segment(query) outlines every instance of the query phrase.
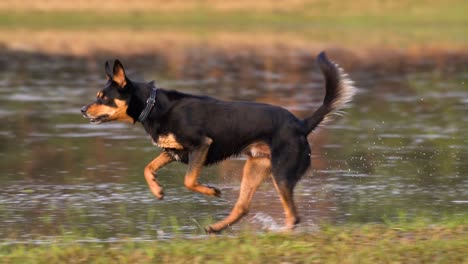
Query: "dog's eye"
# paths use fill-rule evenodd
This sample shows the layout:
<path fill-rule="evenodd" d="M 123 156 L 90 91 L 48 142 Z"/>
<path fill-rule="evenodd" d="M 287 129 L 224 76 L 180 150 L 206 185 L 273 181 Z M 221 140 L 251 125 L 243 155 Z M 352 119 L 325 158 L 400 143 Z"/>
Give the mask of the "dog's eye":
<path fill-rule="evenodd" d="M 109 102 L 109 98 L 107 96 L 103 96 L 101 97 L 97 97 L 97 101 L 102 104 L 108 103 Z"/>

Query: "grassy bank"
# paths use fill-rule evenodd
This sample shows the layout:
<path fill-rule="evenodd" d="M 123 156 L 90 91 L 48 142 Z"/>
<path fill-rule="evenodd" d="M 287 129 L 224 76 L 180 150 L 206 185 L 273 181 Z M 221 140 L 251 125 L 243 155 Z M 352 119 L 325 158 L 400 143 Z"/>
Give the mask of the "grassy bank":
<path fill-rule="evenodd" d="M 13 42 L 23 47 L 54 46 L 59 47 L 88 44 L 86 49 L 92 49 L 96 43 L 102 43 L 101 35 L 113 40 L 105 42 L 108 47 L 122 42 L 129 46 L 139 45 L 146 49 L 147 43 L 194 41 L 209 43 L 230 43 L 243 42 L 256 43 L 261 46 L 271 42 L 290 43 L 316 44 L 363 48 L 384 46 L 396 48 L 406 48 L 416 46 L 451 48 L 466 48 L 468 19 L 464 11 L 468 9 L 468 2 L 459 0 L 437 1 L 430 0 L 420 1 L 351 1 L 337 4 L 324 1 L 294 1 L 290 4 L 275 4 L 276 2 L 266 1 L 256 4 L 246 1 L 242 1 L 236 5 L 228 5 L 213 1 L 203 1 L 175 2 L 169 7 L 161 3 L 159 10 L 157 1 L 125 8 L 117 8 L 123 4 L 116 0 L 112 1 L 117 1 L 114 6 L 110 3 L 100 6 L 97 1 L 80 1 L 81 5 L 60 4 L 54 1 L 39 8 L 32 8 L 28 5 L 14 4 L 0 6 L 0 41 L 8 46 Z M 50 36 L 44 40 L 44 35 Z"/>
<path fill-rule="evenodd" d="M 12 12 L 0 11 L 0 29 L 13 29 L 46 30 L 87 30 L 106 29 L 117 30 L 128 29 L 132 30 L 173 31 L 179 31 L 201 36 L 209 34 L 222 32 L 247 33 L 289 33 L 305 39 L 319 39 L 323 41 L 337 40 L 354 42 L 358 39 L 384 42 L 384 38 L 396 44 L 400 43 L 436 41 L 441 43 L 448 42 L 467 42 L 468 38 L 465 34 L 468 20 L 465 16 L 461 16 L 457 10 L 442 10 L 446 16 L 442 16 L 438 13 L 432 14 L 428 17 L 424 15 L 414 15 L 409 12 L 394 14 L 381 14 L 377 15 L 370 13 L 346 15 L 312 15 L 302 11 L 278 12 L 258 12 L 240 11 L 218 12 L 208 9 L 194 9 L 182 12 L 176 11 L 169 13 L 147 12 L 125 13 L 106 13 L 79 11 L 65 11 L 43 12 L 38 11 Z"/>
<path fill-rule="evenodd" d="M 465 221 L 457 223 L 425 224 L 374 225 L 338 227 L 323 227 L 317 232 L 305 234 L 265 234 L 257 235 L 250 233 L 233 237 L 221 236 L 193 239 L 178 239 L 144 242 L 80 243 L 69 240 L 57 240 L 49 244 L 35 245 L 27 244 L 5 245 L 0 246 L 0 258 L 3 263 L 167 263 L 333 263 L 466 263 L 468 259 L 467 249 L 468 245 L 467 225 Z"/>

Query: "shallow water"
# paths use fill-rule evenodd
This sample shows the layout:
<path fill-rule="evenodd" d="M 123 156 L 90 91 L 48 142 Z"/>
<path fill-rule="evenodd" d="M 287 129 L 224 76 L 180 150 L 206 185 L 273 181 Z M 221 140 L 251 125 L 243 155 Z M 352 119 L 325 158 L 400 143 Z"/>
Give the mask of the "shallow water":
<path fill-rule="evenodd" d="M 212 198 L 188 191 L 183 186 L 184 164 L 171 164 L 160 171 L 160 182 L 165 187 L 166 198 L 161 202 L 152 196 L 143 177 L 143 167 L 159 153 L 140 126 L 114 123 L 93 126 L 81 117 L 79 109 L 92 100 L 104 81 L 103 58 L 51 57 L 43 55 L 11 52 L 0 59 L 0 183 L 0 239 L 11 241 L 26 241 L 40 237 L 75 234 L 107 241 L 124 237 L 136 240 L 163 238 L 179 234 L 190 236 L 202 234 L 202 226 L 225 217 L 229 212 L 237 197 L 243 162 L 241 157 L 204 169 L 201 181 L 219 187 L 223 193 L 223 198 Z M 386 71 L 381 68 L 352 66 L 349 73 L 360 89 L 347 113 L 310 137 L 313 150 L 313 165 L 296 188 L 296 199 L 302 219 L 301 230 L 314 230 L 319 223 L 358 223 L 379 222 L 400 217 L 426 216 L 432 218 L 466 214 L 468 206 L 468 96 L 466 67 L 440 68 L 436 65 L 428 64 L 423 66 Z M 284 61 L 268 57 L 232 56 L 214 53 L 207 59 L 188 51 L 182 65 L 174 67 L 163 53 L 125 59 L 128 74 L 137 79 L 156 79 L 159 86 L 226 99 L 265 102 L 280 105 L 303 117 L 310 114 L 319 106 L 323 95 L 322 78 L 311 57 L 307 55 L 290 56 Z M 283 212 L 272 182 L 266 181 L 255 196 L 251 212 L 244 220 L 229 230 L 234 231 L 244 228 L 259 230 L 281 228 Z"/>

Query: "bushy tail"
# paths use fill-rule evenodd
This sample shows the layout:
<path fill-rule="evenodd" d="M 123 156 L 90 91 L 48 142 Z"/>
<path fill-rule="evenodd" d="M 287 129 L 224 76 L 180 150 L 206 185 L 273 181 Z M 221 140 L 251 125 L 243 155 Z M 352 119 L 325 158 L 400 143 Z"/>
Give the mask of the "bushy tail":
<path fill-rule="evenodd" d="M 317 126 L 322 125 L 326 122 L 332 120 L 332 115 L 345 106 L 346 103 L 350 101 L 356 92 L 356 89 L 353 85 L 353 83 L 339 66 L 328 59 L 325 53 L 321 52 L 317 57 L 317 61 L 325 79 L 326 94 L 322 105 L 315 111 L 311 117 L 304 119 L 305 127 L 308 133 L 312 132 Z"/>

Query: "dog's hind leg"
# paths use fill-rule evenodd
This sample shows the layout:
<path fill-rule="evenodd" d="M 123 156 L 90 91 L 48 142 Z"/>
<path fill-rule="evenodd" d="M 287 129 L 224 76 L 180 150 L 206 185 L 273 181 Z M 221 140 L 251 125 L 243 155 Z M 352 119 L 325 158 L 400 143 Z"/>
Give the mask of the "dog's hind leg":
<path fill-rule="evenodd" d="M 188 169 L 185 176 L 184 184 L 187 189 L 207 195 L 214 196 L 220 196 L 221 194 L 220 190 L 214 187 L 203 185 L 198 182 L 198 178 L 200 174 L 201 170 L 205 163 L 209 148 L 213 140 L 207 137 L 206 137 L 203 143 L 196 149 L 189 153 Z"/>
<path fill-rule="evenodd" d="M 278 182 L 273 176 L 273 182 L 276 189 L 280 197 L 281 202 L 285 212 L 285 229 L 289 230 L 294 228 L 296 224 L 298 224 L 300 220 L 298 216 L 297 210 L 294 203 L 293 192 L 294 185 L 292 185 L 287 182 L 282 181 Z"/>
<path fill-rule="evenodd" d="M 169 154 L 165 152 L 163 152 L 147 165 L 144 170 L 144 175 L 150 189 L 153 194 L 159 199 L 163 199 L 164 195 L 163 190 L 161 186 L 158 182 L 156 178 L 156 174 L 157 170 L 158 170 L 164 166 L 174 161 L 174 158 Z"/>
<path fill-rule="evenodd" d="M 289 141 L 288 144 L 281 144 L 279 148 L 273 149 L 272 154 L 272 176 L 274 185 L 280 197 L 280 200 L 285 213 L 285 229 L 288 230 L 293 229 L 300 221 L 294 201 L 293 192 L 295 186 L 305 171 L 306 171 L 310 164 L 310 155 L 309 157 L 310 150 L 305 137 L 300 139 L 297 141 Z"/>
<path fill-rule="evenodd" d="M 218 232 L 239 220 L 240 218 L 248 213 L 253 195 L 261 183 L 266 177 L 270 175 L 271 171 L 269 158 L 249 158 L 246 163 L 243 170 L 243 174 L 238 201 L 236 203 L 229 216 L 223 220 L 211 225 L 206 227 L 205 230 L 210 233 Z"/>

